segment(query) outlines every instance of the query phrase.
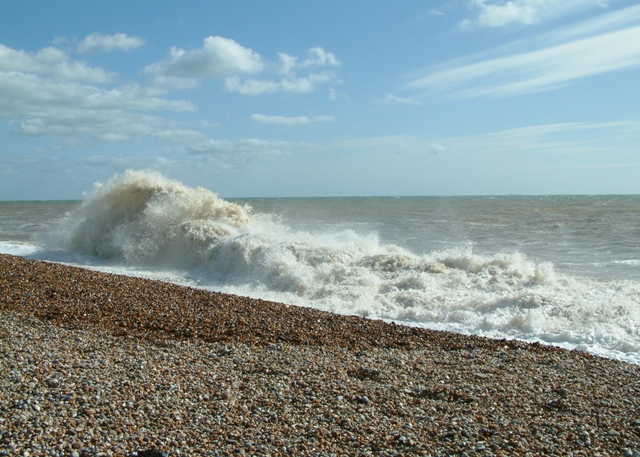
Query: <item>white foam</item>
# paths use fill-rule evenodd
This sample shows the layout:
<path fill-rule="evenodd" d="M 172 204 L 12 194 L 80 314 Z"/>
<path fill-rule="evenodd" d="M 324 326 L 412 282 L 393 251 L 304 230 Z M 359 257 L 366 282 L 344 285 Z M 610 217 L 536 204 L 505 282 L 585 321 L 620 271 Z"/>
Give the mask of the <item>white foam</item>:
<path fill-rule="evenodd" d="M 551 263 L 538 263 L 517 252 L 477 255 L 470 244 L 417 256 L 397 246 L 381 244 L 376 234 L 360 235 L 348 230 L 314 235 L 303 231 L 294 231 L 267 215 L 252 213 L 251 209 L 224 201 L 205 189 L 192 189 L 152 172 L 126 172 L 94 190 L 79 208 L 68 215 L 48 243 L 51 247 L 127 269 L 172 272 L 169 276 L 217 290 L 323 309 L 344 314 L 353 314 L 494 337 L 538 340 L 636 361 L 640 350 L 640 285 L 632 281 L 601 281 L 556 273 Z"/>
<path fill-rule="evenodd" d="M 633 266 L 640 266 L 640 260 L 638 259 L 630 259 L 628 260 L 624 260 L 612 262 L 614 264 L 626 265 Z"/>
<path fill-rule="evenodd" d="M 40 248 L 40 246 L 36 244 L 30 243 L 22 243 L 14 242 L 0 241 L 0 253 L 26 257 L 30 256 L 37 252 Z"/>

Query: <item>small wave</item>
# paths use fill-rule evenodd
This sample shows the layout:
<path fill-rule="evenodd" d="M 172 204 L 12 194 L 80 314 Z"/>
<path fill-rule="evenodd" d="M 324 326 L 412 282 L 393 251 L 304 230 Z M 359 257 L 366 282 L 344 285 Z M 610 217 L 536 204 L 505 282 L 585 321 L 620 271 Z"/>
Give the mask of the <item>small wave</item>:
<path fill-rule="evenodd" d="M 624 265 L 635 266 L 640 266 L 640 259 L 631 259 L 627 260 L 624 260 L 611 262 L 614 264 Z"/>

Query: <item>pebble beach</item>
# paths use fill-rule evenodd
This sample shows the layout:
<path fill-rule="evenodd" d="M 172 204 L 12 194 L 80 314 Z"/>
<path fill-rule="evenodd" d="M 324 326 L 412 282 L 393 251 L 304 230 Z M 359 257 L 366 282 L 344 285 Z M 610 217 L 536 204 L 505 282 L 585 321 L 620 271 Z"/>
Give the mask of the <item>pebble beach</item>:
<path fill-rule="evenodd" d="M 0 254 L 0 456 L 163 456 L 192 455 L 232 456 L 404 456 L 597 455 L 640 456 L 640 366 L 550 346 L 440 332 L 178 286 L 162 282 L 110 274 Z"/>

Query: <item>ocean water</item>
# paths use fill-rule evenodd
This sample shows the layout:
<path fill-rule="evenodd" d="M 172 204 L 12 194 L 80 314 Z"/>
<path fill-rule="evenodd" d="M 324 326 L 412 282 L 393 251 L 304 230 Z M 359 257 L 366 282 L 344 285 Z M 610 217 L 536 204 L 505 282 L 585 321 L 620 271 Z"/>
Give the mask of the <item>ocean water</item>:
<path fill-rule="evenodd" d="M 0 252 L 96 268 L 105 271 L 153 278 L 192 286 L 412 325 L 491 337 L 544 342 L 640 364 L 640 196 L 321 198 L 224 200 L 205 188 L 190 188 L 152 172 L 126 172 L 97 187 L 81 202 L 0 202 Z"/>

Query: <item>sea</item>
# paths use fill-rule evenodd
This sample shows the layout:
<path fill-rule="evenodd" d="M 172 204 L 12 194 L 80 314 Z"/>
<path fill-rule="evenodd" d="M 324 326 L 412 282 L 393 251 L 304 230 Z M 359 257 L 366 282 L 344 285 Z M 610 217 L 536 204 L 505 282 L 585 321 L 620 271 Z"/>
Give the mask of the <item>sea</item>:
<path fill-rule="evenodd" d="M 549 344 L 633 363 L 640 363 L 640 196 L 542 196 L 279 198 L 223 199 L 214 194 L 215 189 L 192 188 L 151 171 L 128 171 L 90 189 L 82 201 L 32 201 L 0 202 L 0 252 L 201 288 L 437 330 Z"/>

